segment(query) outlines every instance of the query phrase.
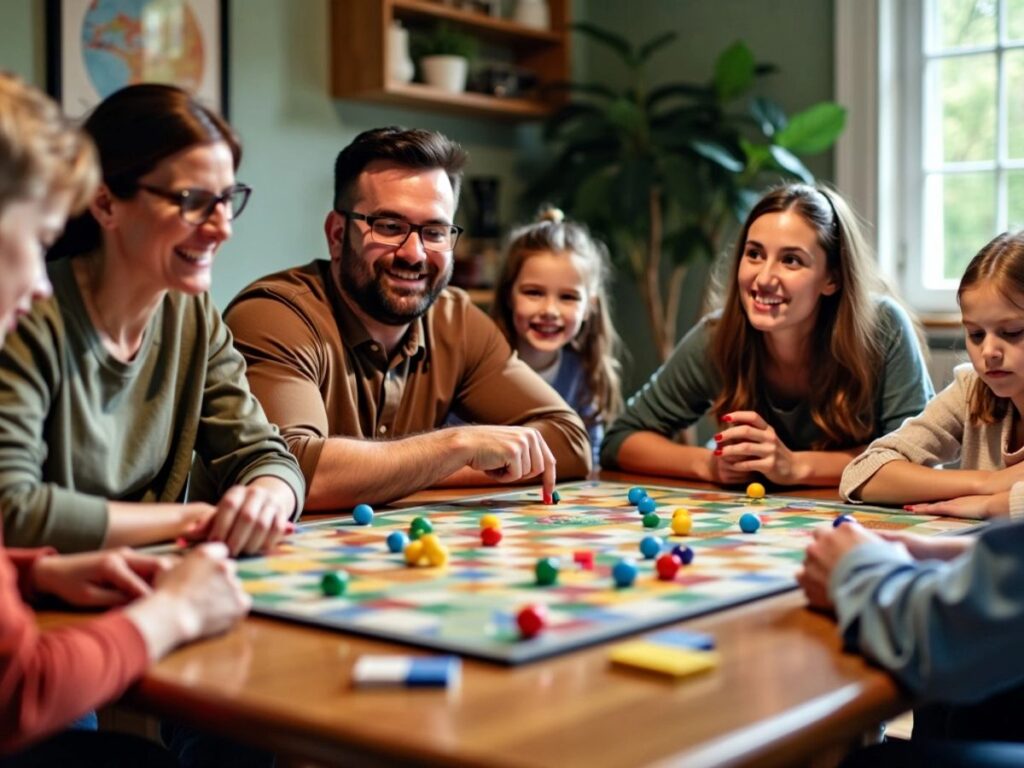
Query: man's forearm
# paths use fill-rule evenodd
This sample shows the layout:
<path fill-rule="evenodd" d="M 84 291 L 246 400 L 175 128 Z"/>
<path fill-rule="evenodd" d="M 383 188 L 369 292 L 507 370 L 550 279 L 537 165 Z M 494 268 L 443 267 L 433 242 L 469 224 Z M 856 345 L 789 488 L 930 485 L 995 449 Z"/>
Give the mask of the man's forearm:
<path fill-rule="evenodd" d="M 360 503 L 382 503 L 399 498 L 434 484 L 465 466 L 466 459 L 454 438 L 454 430 L 442 430 L 396 440 L 382 441 L 338 437 L 328 439 L 323 448 L 312 479 L 306 503 L 307 511 L 321 511 L 352 507 Z"/>

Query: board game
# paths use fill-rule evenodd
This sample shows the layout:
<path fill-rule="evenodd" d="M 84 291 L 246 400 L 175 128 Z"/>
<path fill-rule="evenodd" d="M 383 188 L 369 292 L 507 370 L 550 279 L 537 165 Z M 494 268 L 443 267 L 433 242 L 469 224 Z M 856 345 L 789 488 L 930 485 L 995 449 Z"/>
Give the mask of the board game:
<path fill-rule="evenodd" d="M 978 522 L 894 512 L 880 508 L 774 496 L 756 500 L 740 494 L 645 485 L 646 494 L 657 503 L 658 527 L 645 527 L 636 506 L 627 500 L 629 485 L 598 480 L 559 485 L 560 504 L 544 505 L 536 488 L 375 514 L 369 525 L 360 525 L 348 517 L 301 525 L 273 555 L 239 561 L 239 575 L 254 602 L 254 613 L 510 664 L 522 663 L 794 589 L 794 578 L 813 528 L 847 513 L 869 529 L 910 531 L 927 535 L 954 534 L 975 527 Z M 446 566 L 414 568 L 385 545 L 389 533 L 409 530 L 410 522 L 421 516 L 431 520 L 436 536 L 450 552 Z M 662 537 L 666 548 L 682 543 L 692 548 L 693 558 L 670 582 L 657 578 L 653 559 L 645 559 L 638 548 L 644 536 Z M 524 639 L 514 617 L 527 604 L 545 605 L 549 624 L 535 637 Z M 503 538 L 496 546 L 482 546 L 480 520 L 486 513 L 499 516 Z M 633 558 L 639 571 L 632 587 L 616 587 L 611 573 L 621 558 Z M 556 583 L 539 586 L 534 567 L 542 557 L 558 557 L 560 566 Z M 320 580 L 328 571 L 348 572 L 344 594 L 325 596 Z M 670 523 L 675 508 L 689 509 L 693 528 L 688 536 L 674 535 Z M 742 533 L 737 522 L 746 512 L 754 512 L 763 523 L 756 533 Z M 592 567 L 573 561 L 578 552 L 593 553 Z"/>

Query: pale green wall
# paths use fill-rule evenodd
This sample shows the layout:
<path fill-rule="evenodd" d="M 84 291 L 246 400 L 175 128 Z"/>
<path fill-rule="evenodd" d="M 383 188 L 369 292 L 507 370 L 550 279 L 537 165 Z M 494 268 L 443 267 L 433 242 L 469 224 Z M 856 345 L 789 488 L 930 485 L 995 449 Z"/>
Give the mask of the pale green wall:
<path fill-rule="evenodd" d="M 223 248 L 216 266 L 214 296 L 221 306 L 246 282 L 263 274 L 325 254 L 321 226 L 331 198 L 333 160 L 338 150 L 362 129 L 384 124 L 405 124 L 439 129 L 464 143 L 472 155 L 468 175 L 501 175 L 504 179 L 502 206 L 506 223 L 515 220 L 518 150 L 537 146 L 537 129 L 481 119 L 459 119 L 330 99 L 328 81 L 329 44 L 328 29 L 328 0 L 231 0 L 231 120 L 244 139 L 246 153 L 239 176 L 257 189 L 249 208 L 236 226 L 234 238 Z M 642 41 L 665 29 L 679 30 L 682 39 L 656 60 L 658 75 L 667 80 L 706 79 L 718 52 L 736 39 L 746 40 L 760 60 L 776 63 L 782 71 L 768 82 L 766 91 L 790 111 L 832 95 L 832 0 L 574 0 L 575 15 Z M 44 0 L 0 0 L 0 68 L 10 69 L 41 86 L 45 82 Z M 627 373 L 627 391 L 644 379 L 655 366 L 637 296 L 627 281 L 619 281 L 617 321 L 634 354 Z M 575 35 L 573 60 L 578 79 L 611 77 L 602 48 L 587 45 Z M 831 177 L 831 159 L 828 155 L 811 163 L 813 171 L 825 178 Z"/>

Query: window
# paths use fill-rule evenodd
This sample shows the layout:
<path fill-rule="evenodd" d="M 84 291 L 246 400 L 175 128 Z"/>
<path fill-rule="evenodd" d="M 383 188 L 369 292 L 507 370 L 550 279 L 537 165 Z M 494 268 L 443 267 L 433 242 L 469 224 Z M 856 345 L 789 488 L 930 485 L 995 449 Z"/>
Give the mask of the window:
<path fill-rule="evenodd" d="M 888 254 L 905 297 L 919 310 L 954 311 L 955 290 L 965 265 L 986 242 L 1003 230 L 1024 228 L 1024 0 L 879 0 L 879 138 L 881 157 L 895 158 L 890 164 L 878 164 L 878 213 L 881 224 L 888 216 L 889 226 L 879 226 L 879 250 Z"/>

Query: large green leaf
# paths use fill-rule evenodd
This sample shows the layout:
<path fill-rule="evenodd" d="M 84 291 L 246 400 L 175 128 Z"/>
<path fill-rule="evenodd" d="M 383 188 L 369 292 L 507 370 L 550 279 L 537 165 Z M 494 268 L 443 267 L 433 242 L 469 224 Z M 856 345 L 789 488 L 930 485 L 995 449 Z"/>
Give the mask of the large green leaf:
<path fill-rule="evenodd" d="M 770 137 L 787 125 L 788 121 L 784 112 L 778 104 L 766 97 L 756 97 L 750 102 L 749 113 L 757 122 L 761 131 L 765 136 Z"/>
<path fill-rule="evenodd" d="M 699 155 L 711 161 L 723 169 L 737 174 L 745 169 L 745 164 L 734 156 L 724 145 L 713 142 L 702 140 L 694 140 L 689 143 L 690 148 Z"/>
<path fill-rule="evenodd" d="M 615 180 L 609 169 L 605 168 L 584 178 L 575 190 L 573 212 L 573 216 L 584 221 L 593 222 L 600 221 L 608 216 Z"/>
<path fill-rule="evenodd" d="M 646 100 L 647 109 L 652 110 L 668 99 L 677 98 L 707 102 L 713 99 L 716 92 L 708 86 L 688 83 L 672 83 L 654 88 L 648 93 Z"/>
<path fill-rule="evenodd" d="M 845 127 L 846 109 L 832 102 L 823 102 L 795 115 L 790 118 L 788 125 L 775 135 L 775 143 L 795 153 L 804 154 L 815 154 L 830 148 Z"/>
<path fill-rule="evenodd" d="M 676 40 L 678 36 L 676 32 L 672 31 L 667 31 L 643 44 L 638 50 L 636 58 L 638 64 L 645 64 L 657 50 Z"/>
<path fill-rule="evenodd" d="M 625 61 L 631 64 L 634 60 L 633 47 L 626 38 L 587 22 L 578 22 L 571 25 L 572 29 L 582 33 L 596 41 L 604 44 L 612 49 Z"/>
<path fill-rule="evenodd" d="M 808 183 L 813 183 L 814 179 L 813 175 L 796 156 L 786 148 L 776 145 L 771 145 L 768 150 L 776 164 L 782 169 Z"/>
<path fill-rule="evenodd" d="M 569 131 L 578 122 L 586 123 L 597 120 L 603 122 L 604 110 L 595 105 L 587 103 L 572 103 L 561 109 L 546 121 L 543 128 L 543 135 L 545 140 L 550 141 L 557 140 L 563 132 Z"/>
<path fill-rule="evenodd" d="M 753 54 L 743 42 L 739 41 L 723 51 L 716 62 L 714 78 L 715 87 L 720 99 L 724 101 L 729 101 L 741 95 L 749 89 L 753 83 L 755 76 L 756 63 Z"/>
<path fill-rule="evenodd" d="M 647 117 L 643 110 L 635 103 L 625 98 L 621 98 L 610 104 L 606 112 L 606 117 L 609 123 L 614 126 L 627 136 L 635 138 L 647 135 Z"/>

